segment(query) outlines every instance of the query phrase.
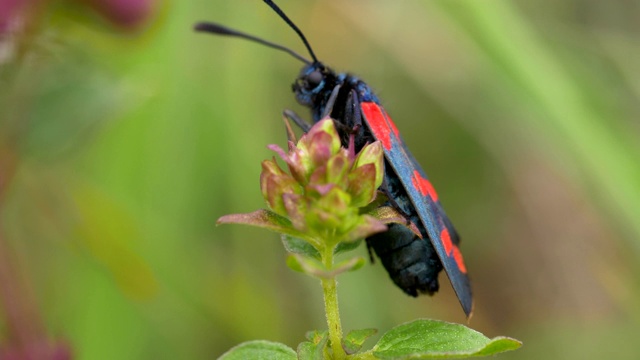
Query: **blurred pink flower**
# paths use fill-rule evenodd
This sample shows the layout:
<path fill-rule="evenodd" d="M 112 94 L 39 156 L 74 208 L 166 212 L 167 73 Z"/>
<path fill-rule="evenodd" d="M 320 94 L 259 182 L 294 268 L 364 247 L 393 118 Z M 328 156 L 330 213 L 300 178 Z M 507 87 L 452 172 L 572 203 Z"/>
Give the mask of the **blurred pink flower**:
<path fill-rule="evenodd" d="M 20 12 L 22 7 L 27 3 L 23 0 L 0 0 L 0 34 L 8 31 L 11 27 L 11 23 L 16 19 Z"/>
<path fill-rule="evenodd" d="M 141 25 L 151 14 L 154 0 L 81 0 L 88 4 L 112 22 L 123 27 L 135 27 Z"/>
<path fill-rule="evenodd" d="M 63 343 L 51 343 L 48 341 L 44 341 L 40 342 L 37 342 L 17 348 L 10 348 L 0 349 L 0 359 L 5 360 L 70 360 L 73 358 L 71 350 L 67 344 Z"/>
<path fill-rule="evenodd" d="M 134 28 L 144 23 L 151 14 L 154 6 L 155 0 L 76 0 L 80 3 L 87 5 L 116 25 L 126 28 Z M 19 19 L 24 14 L 31 8 L 36 8 L 39 4 L 46 3 L 46 0 L 37 1 L 15 0 L 0 0 L 0 34 L 8 32 L 12 30 Z"/>

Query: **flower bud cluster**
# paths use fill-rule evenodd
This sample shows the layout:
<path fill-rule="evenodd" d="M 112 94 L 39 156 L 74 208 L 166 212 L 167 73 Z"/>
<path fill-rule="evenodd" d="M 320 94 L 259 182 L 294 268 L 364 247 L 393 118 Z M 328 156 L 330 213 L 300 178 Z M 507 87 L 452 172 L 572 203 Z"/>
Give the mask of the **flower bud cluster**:
<path fill-rule="evenodd" d="M 384 170 L 383 165 L 383 151 L 379 141 L 366 145 L 356 155 L 352 141 L 348 148 L 341 147 L 340 137 L 332 119 L 325 118 L 314 125 L 296 144 L 289 142 L 288 153 L 275 145 L 269 146 L 286 162 L 289 172 L 282 170 L 275 159 L 263 161 L 260 183 L 263 195 L 270 209 L 279 215 L 289 219 L 296 230 L 326 238 L 328 231 L 333 239 L 356 240 L 349 233 L 363 234 L 381 231 L 379 223 L 374 224 L 369 217 L 360 214 L 360 210 L 375 199 L 378 188 L 382 182 Z"/>

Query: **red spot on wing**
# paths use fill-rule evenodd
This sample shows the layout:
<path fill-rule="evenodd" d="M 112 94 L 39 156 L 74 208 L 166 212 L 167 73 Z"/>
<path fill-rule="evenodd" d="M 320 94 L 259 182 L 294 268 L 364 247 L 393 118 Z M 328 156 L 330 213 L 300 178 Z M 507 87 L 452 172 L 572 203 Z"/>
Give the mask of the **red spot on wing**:
<path fill-rule="evenodd" d="M 392 130 L 383 113 L 383 111 L 376 103 L 370 102 L 361 102 L 361 109 L 375 138 L 380 141 L 381 141 L 385 149 L 390 150 L 392 145 L 390 130 Z"/>
<path fill-rule="evenodd" d="M 460 271 L 466 275 L 467 271 L 461 252 L 458 247 L 454 245 L 453 252 L 453 256 Z"/>
<path fill-rule="evenodd" d="M 448 229 L 444 228 L 441 232 L 440 237 L 440 239 L 444 247 L 445 252 L 447 256 L 449 256 L 454 245 L 452 243 Z"/>
<path fill-rule="evenodd" d="M 438 202 L 438 196 L 432 184 L 420 174 L 418 170 L 414 170 L 412 181 L 414 187 L 424 196 L 429 196 L 434 202 Z"/>
<path fill-rule="evenodd" d="M 440 235 L 440 239 L 442 243 L 447 257 L 453 257 L 460 271 L 466 275 L 467 271 L 463 258 L 462 254 L 457 245 L 452 243 L 448 229 L 444 228 Z"/>
<path fill-rule="evenodd" d="M 384 114 L 386 118 L 391 129 L 397 138 L 399 139 L 399 131 L 394 123 L 391 118 L 385 110 L 383 109 Z"/>

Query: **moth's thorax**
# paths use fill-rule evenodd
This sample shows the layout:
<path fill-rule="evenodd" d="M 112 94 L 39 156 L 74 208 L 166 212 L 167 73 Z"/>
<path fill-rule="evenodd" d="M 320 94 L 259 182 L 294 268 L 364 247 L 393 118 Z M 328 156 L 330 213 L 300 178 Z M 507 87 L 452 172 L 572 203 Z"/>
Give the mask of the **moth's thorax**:
<path fill-rule="evenodd" d="M 325 108 L 333 90 L 337 85 L 340 85 L 339 92 L 331 114 L 334 119 L 342 119 L 341 114 L 333 113 L 336 111 L 343 111 L 350 93 L 353 89 L 356 94 L 358 102 L 367 101 L 380 102 L 368 85 L 357 77 L 347 73 L 337 73 L 332 69 L 319 62 L 316 62 L 306 66 L 302 69 L 292 88 L 299 103 L 311 109 L 314 123 L 319 121 L 321 116 L 324 112 Z"/>

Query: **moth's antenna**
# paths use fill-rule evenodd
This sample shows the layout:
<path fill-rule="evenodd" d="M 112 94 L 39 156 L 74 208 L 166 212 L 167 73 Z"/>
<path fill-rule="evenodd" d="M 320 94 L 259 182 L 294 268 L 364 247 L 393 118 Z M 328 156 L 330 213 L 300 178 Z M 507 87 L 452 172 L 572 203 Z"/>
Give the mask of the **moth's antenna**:
<path fill-rule="evenodd" d="M 286 15 L 273 1 L 269 0 L 262 0 L 275 11 L 300 37 L 310 54 L 315 64 L 318 62 L 317 58 L 306 38 L 302 32 Z"/>
<path fill-rule="evenodd" d="M 225 27 L 219 24 L 208 22 L 201 22 L 194 25 L 194 30 L 202 32 L 206 32 L 219 35 L 234 36 L 253 41 L 264 45 L 270 47 L 287 52 L 294 57 L 311 66 L 312 62 L 296 52 L 286 47 L 239 31 Z M 303 36 L 302 37 L 309 50 L 311 50 Z M 314 54 L 310 52 L 315 62 L 316 60 Z M 299 31 L 294 25 L 294 30 Z"/>

